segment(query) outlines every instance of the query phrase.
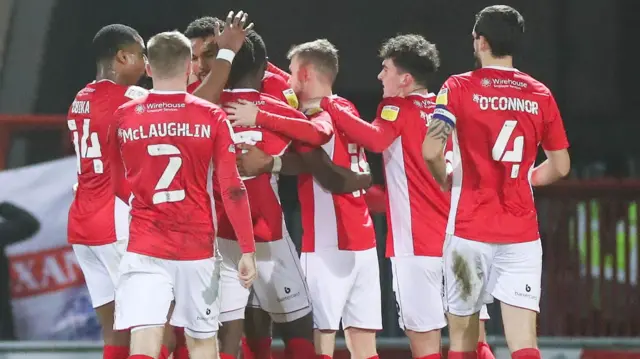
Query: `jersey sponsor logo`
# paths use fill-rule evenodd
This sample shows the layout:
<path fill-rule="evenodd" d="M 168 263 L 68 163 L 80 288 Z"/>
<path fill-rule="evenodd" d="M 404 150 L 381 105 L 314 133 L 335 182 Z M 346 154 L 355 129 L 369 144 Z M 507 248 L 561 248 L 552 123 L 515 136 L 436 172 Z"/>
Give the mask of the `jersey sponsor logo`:
<path fill-rule="evenodd" d="M 141 87 L 137 86 L 130 86 L 125 93 L 124 96 L 129 98 L 131 99 L 135 99 L 139 98 L 148 94 L 147 90 Z"/>
<path fill-rule="evenodd" d="M 490 87 L 499 88 L 505 88 L 522 89 L 527 88 L 528 84 L 524 82 L 510 79 L 495 79 L 483 78 L 480 82 L 481 86 L 486 88 Z"/>
<path fill-rule="evenodd" d="M 124 143 L 132 141 L 157 137 L 184 137 L 207 138 L 211 138 L 211 125 L 169 122 L 171 123 L 166 123 L 152 124 L 136 127 L 138 128 L 120 128 L 118 131 L 118 136 L 122 139 Z"/>
<path fill-rule="evenodd" d="M 144 105 L 140 104 L 136 106 L 134 110 L 136 114 L 141 114 L 145 112 L 145 108 Z"/>
<path fill-rule="evenodd" d="M 180 109 L 184 109 L 187 105 L 184 103 L 168 103 L 162 102 L 164 103 L 149 103 L 145 104 L 145 107 L 147 111 L 151 113 L 153 112 L 157 112 L 176 111 Z"/>
<path fill-rule="evenodd" d="M 397 120 L 399 112 L 399 107 L 390 105 L 385 105 L 382 109 L 380 115 L 381 118 L 387 121 L 388 121 L 392 122 Z"/>
<path fill-rule="evenodd" d="M 535 101 L 512 97 L 487 97 L 477 94 L 473 94 L 473 101 L 476 102 L 481 110 L 506 111 L 511 111 L 524 112 L 529 114 L 538 115 L 539 113 L 539 104 Z"/>
<path fill-rule="evenodd" d="M 287 89 L 282 92 L 288 104 L 292 107 L 297 109 L 299 105 L 299 102 L 297 97 L 295 93 L 292 89 Z"/>
<path fill-rule="evenodd" d="M 89 114 L 90 112 L 90 102 L 88 101 L 73 101 L 72 105 L 71 106 L 71 113 L 76 114 Z"/>
<path fill-rule="evenodd" d="M 436 98 L 436 105 L 445 105 L 445 107 L 448 103 L 448 89 L 446 88 L 442 88 L 444 89 L 441 89 Z"/>

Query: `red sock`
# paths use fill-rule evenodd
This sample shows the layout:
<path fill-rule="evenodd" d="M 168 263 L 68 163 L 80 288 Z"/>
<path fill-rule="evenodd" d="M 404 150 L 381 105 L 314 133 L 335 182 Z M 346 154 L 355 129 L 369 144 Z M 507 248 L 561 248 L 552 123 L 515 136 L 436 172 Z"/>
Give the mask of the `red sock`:
<path fill-rule="evenodd" d="M 285 359 L 313 359 L 316 357 L 314 344 L 310 341 L 306 339 L 300 338 L 293 338 L 286 342 L 285 347 Z"/>
<path fill-rule="evenodd" d="M 178 327 L 174 327 L 174 331 L 176 339 L 176 345 L 173 354 L 173 359 L 189 359 L 188 349 L 186 345 L 186 340 L 184 332 L 184 328 Z"/>
<path fill-rule="evenodd" d="M 448 353 L 448 359 L 477 359 L 477 354 L 474 350 L 474 352 L 459 352 L 451 351 L 451 349 Z"/>
<path fill-rule="evenodd" d="M 441 359 L 441 354 L 439 353 L 435 353 L 437 354 L 432 354 L 425 356 L 417 358 L 414 359 Z"/>
<path fill-rule="evenodd" d="M 539 350 L 536 348 L 524 348 L 526 349 L 521 349 L 511 354 L 512 359 L 541 359 L 541 355 Z"/>
<path fill-rule="evenodd" d="M 379 359 L 379 356 L 377 355 L 373 356 L 368 358 L 369 359 Z"/>
<path fill-rule="evenodd" d="M 127 359 L 129 356 L 129 347 L 127 346 L 119 346 L 105 345 L 104 348 L 103 355 L 103 359 Z"/>
<path fill-rule="evenodd" d="M 162 345 L 160 351 L 159 356 L 158 354 L 158 359 L 168 359 L 171 353 L 169 352 L 168 348 L 164 345 Z"/>
<path fill-rule="evenodd" d="M 477 346 L 477 351 L 476 349 L 477 355 L 477 359 L 495 359 L 495 357 L 492 352 L 490 346 L 485 342 L 479 342 Z"/>
<path fill-rule="evenodd" d="M 316 359 L 332 359 L 332 357 L 328 355 L 317 354 L 316 357 Z"/>
<path fill-rule="evenodd" d="M 253 340 L 242 338 L 242 350 L 244 359 L 271 359 L 271 338 L 261 338 Z"/>
<path fill-rule="evenodd" d="M 136 354 L 128 357 L 128 359 L 154 359 L 153 357 L 145 355 L 140 354 Z"/>
<path fill-rule="evenodd" d="M 219 354 L 219 358 L 222 359 L 236 359 L 236 357 L 230 354 L 220 352 Z"/>

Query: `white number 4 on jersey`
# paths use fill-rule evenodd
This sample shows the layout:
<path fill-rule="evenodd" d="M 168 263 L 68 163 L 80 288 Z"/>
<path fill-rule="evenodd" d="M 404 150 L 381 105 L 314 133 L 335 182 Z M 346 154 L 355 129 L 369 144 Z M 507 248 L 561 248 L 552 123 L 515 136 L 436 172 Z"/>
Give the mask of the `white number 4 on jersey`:
<path fill-rule="evenodd" d="M 513 149 L 509 151 L 505 151 L 517 124 L 517 121 L 513 120 L 506 120 L 498 136 L 492 149 L 492 156 L 493 160 L 503 162 L 509 162 L 514 163 L 511 172 L 511 178 L 517 178 L 519 172 L 520 164 L 522 160 L 524 143 L 524 136 L 518 136 L 513 139 Z"/>

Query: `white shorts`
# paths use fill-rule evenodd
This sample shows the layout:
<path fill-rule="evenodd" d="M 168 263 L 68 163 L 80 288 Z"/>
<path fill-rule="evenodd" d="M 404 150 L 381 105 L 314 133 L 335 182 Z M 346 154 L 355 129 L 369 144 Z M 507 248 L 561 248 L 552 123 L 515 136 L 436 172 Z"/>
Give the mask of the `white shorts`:
<path fill-rule="evenodd" d="M 522 243 L 504 244 L 487 243 L 468 240 L 454 236 L 447 236 L 444 248 L 445 280 L 445 298 L 448 312 L 460 316 L 466 316 L 478 312 L 484 304 L 493 302 L 494 297 L 506 304 L 539 312 L 539 304 L 541 289 L 542 249 L 540 240 Z"/>
<path fill-rule="evenodd" d="M 322 330 L 338 330 L 341 320 L 343 328 L 351 327 L 365 329 L 378 330 L 382 329 L 379 265 L 376 247 L 362 251 L 344 251 L 336 249 L 327 249 L 315 252 L 302 253 L 301 262 L 306 276 L 310 291 L 313 305 L 314 328 Z"/>
<path fill-rule="evenodd" d="M 221 280 L 220 284 L 221 298 L 221 307 L 220 322 L 227 322 L 244 318 L 244 310 L 247 305 L 261 309 L 269 313 L 273 321 L 277 323 L 291 322 L 301 318 L 311 312 L 311 304 L 306 284 L 296 249 L 289 236 L 281 240 L 270 242 L 256 242 L 257 277 L 250 289 L 244 288 L 238 278 L 238 264 L 242 255 L 238 242 L 217 237 L 216 246 L 221 259 Z"/>
<path fill-rule="evenodd" d="M 426 332 L 443 328 L 447 325 L 443 295 L 444 288 L 443 281 L 443 259 L 439 257 L 417 256 L 407 256 L 403 257 L 391 257 L 393 280 L 393 290 L 395 294 L 399 325 L 404 330 L 409 330 L 417 332 Z M 486 320 L 490 318 L 485 304 L 480 310 L 480 320 Z"/>
<path fill-rule="evenodd" d="M 114 328 L 118 331 L 143 326 L 165 325 L 171 302 L 175 300 L 175 307 L 169 323 L 174 326 L 185 328 L 185 333 L 194 338 L 206 339 L 215 336 L 218 329 L 219 303 L 219 263 L 215 258 L 187 261 L 170 260 L 155 258 L 135 253 L 126 252 L 120 264 L 120 277 L 116 291 L 115 323 Z"/>
<path fill-rule="evenodd" d="M 79 265 L 83 273 L 85 280 L 91 299 L 93 307 L 97 308 L 113 301 L 115 293 L 115 289 L 118 278 L 120 262 L 127 246 L 128 240 L 121 240 L 116 242 L 104 245 L 96 246 L 91 246 L 75 244 L 72 247 L 75 253 Z"/>

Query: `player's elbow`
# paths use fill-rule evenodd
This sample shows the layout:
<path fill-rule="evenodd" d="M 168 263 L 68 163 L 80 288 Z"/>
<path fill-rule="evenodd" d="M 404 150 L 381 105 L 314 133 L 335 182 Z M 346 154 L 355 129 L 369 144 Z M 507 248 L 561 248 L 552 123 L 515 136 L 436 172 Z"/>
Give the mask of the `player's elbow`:
<path fill-rule="evenodd" d="M 558 175 L 559 179 L 565 177 L 570 173 L 571 165 L 570 157 L 568 151 L 565 149 L 561 150 L 555 151 L 547 151 L 546 153 L 547 157 L 553 168 Z"/>

